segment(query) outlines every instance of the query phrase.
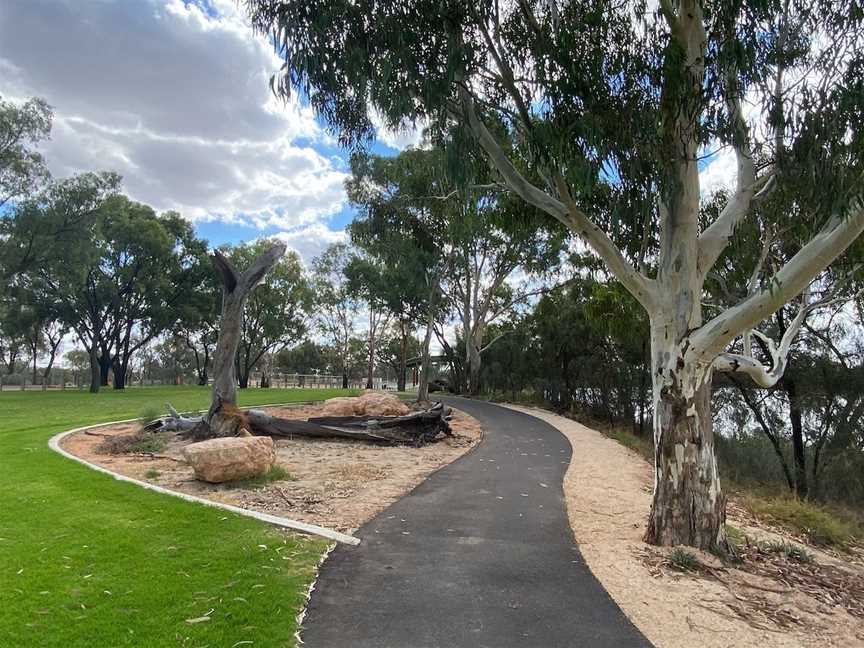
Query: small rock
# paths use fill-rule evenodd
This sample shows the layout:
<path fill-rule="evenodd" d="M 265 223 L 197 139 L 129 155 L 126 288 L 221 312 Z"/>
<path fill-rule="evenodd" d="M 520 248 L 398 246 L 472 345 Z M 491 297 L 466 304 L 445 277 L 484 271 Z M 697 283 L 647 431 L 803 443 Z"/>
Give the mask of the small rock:
<path fill-rule="evenodd" d="M 268 437 L 224 437 L 187 445 L 183 450 L 184 457 L 194 470 L 196 479 L 213 483 L 218 483 L 253 477 L 264 474 L 274 465 L 276 457 L 275 446 L 272 439 Z"/>

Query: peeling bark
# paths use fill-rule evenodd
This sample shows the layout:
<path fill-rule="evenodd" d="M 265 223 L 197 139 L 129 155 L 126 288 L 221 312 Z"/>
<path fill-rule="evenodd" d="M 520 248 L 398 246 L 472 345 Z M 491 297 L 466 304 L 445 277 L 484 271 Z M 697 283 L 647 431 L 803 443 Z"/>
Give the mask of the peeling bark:
<path fill-rule="evenodd" d="M 655 459 L 655 492 L 645 538 L 646 542 L 661 545 L 684 544 L 708 550 L 726 547 L 724 523 L 726 499 L 721 490 L 714 450 L 713 429 L 710 404 L 711 392 L 710 371 L 701 376 L 683 370 L 655 381 L 655 430 L 656 434 Z"/>

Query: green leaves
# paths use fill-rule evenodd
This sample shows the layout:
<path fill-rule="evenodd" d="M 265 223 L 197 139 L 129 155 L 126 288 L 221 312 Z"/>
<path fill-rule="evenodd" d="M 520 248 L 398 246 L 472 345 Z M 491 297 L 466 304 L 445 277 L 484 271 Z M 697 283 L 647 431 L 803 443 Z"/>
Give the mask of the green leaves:
<path fill-rule="evenodd" d="M 53 116 L 52 111 L 45 100 L 38 98 L 32 98 L 21 104 L 8 102 L 0 100 L 0 207 L 8 201 L 27 197 L 42 185 L 48 181 L 50 175 L 41 154 L 35 149 L 41 141 L 48 139 L 50 133 Z"/>

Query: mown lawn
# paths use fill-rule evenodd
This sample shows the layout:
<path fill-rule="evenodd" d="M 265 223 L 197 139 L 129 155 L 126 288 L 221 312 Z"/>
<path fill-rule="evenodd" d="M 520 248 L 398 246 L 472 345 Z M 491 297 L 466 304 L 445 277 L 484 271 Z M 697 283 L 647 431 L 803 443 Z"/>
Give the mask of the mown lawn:
<path fill-rule="evenodd" d="M 156 494 L 92 471 L 49 451 L 46 441 L 57 432 L 92 423 L 137 417 L 144 409 L 169 401 L 180 410 L 206 408 L 210 389 L 194 387 L 160 387 L 94 394 L 78 392 L 0 392 L 0 646 L 107 647 L 111 646 L 270 647 L 294 645 L 295 619 L 326 542 L 281 532 L 256 521 Z M 240 392 L 241 406 L 327 398 L 345 393 L 340 390 L 254 390 Z M 188 623 L 205 616 L 210 620 Z"/>

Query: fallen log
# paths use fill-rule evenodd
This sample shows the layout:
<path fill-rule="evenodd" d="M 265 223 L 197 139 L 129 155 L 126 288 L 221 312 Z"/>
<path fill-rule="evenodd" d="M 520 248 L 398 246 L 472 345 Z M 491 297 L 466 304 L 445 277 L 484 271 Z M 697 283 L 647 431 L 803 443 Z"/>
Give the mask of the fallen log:
<path fill-rule="evenodd" d="M 167 432 L 171 431 L 188 432 L 203 424 L 202 416 L 194 417 L 185 417 L 180 415 L 177 411 L 170 403 L 165 403 L 168 412 L 168 416 L 155 419 L 142 427 L 142 432 Z"/>
<path fill-rule="evenodd" d="M 448 422 L 451 417 L 451 409 L 438 403 L 429 409 L 403 416 L 361 416 L 315 417 L 306 421 L 276 417 L 259 410 L 250 410 L 242 413 L 242 424 L 235 425 L 236 434 L 248 434 L 281 438 L 305 437 L 316 438 L 342 438 L 386 444 L 411 444 L 417 446 L 432 442 L 443 436 L 452 436 Z M 209 432 L 202 417 L 183 417 L 170 404 L 166 404 L 169 415 L 155 420 L 143 428 L 148 432 L 160 432 L 174 431 L 193 439 L 198 439 L 201 432 Z"/>

